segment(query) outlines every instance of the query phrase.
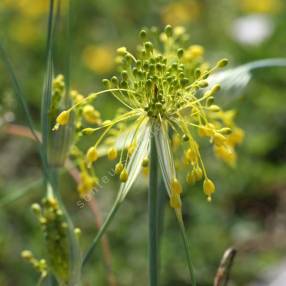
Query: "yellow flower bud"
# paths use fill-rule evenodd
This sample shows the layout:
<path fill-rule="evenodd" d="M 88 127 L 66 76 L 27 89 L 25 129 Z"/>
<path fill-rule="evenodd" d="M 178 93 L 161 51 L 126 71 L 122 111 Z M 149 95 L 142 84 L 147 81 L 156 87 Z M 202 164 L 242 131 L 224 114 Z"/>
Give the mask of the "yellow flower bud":
<path fill-rule="evenodd" d="M 187 174 L 186 180 L 188 184 L 193 185 L 196 181 L 196 179 L 193 172 L 194 171 L 190 172 Z"/>
<path fill-rule="evenodd" d="M 120 175 L 120 174 L 124 168 L 123 164 L 120 162 L 116 164 L 115 169 L 115 173 L 116 175 Z"/>
<path fill-rule="evenodd" d="M 91 163 L 97 160 L 98 158 L 98 153 L 95 147 L 93 146 L 94 147 L 90 147 L 87 152 L 86 157 L 88 162 Z"/>
<path fill-rule="evenodd" d="M 203 186 L 204 193 L 206 194 L 208 198 L 211 198 L 212 193 L 215 192 L 215 187 L 214 183 L 209 179 L 207 177 L 204 181 Z"/>
<path fill-rule="evenodd" d="M 242 142 L 244 138 L 245 134 L 243 130 L 239 128 L 235 128 L 231 134 L 229 135 L 228 140 L 229 144 L 234 145 L 234 146 L 238 144 L 242 143 Z"/>
<path fill-rule="evenodd" d="M 101 123 L 100 118 L 100 114 L 97 110 L 96 111 L 92 105 L 85 105 L 83 109 L 83 116 L 85 120 L 89 123 L 93 124 L 97 124 Z"/>
<path fill-rule="evenodd" d="M 174 194 L 171 194 L 170 199 L 170 204 L 171 208 L 178 209 L 180 209 L 182 205 L 180 195 L 176 193 L 172 193 Z"/>
<path fill-rule="evenodd" d="M 214 151 L 216 156 L 221 159 L 225 161 L 227 163 L 232 167 L 235 167 L 236 161 L 236 154 L 233 148 L 234 147 L 228 146 L 223 145 L 221 146 L 214 146 Z"/>
<path fill-rule="evenodd" d="M 185 54 L 186 59 L 190 60 L 199 58 L 203 56 L 204 52 L 204 48 L 202 46 L 198 45 L 191 45 L 187 50 Z"/>
<path fill-rule="evenodd" d="M 208 124 L 199 127 L 199 135 L 203 137 L 208 136 L 212 136 L 214 132 L 214 126 L 212 124 L 208 123 Z"/>
<path fill-rule="evenodd" d="M 31 251 L 27 250 L 24 250 L 21 252 L 21 256 L 23 259 L 30 260 L 33 258 L 33 255 Z"/>
<path fill-rule="evenodd" d="M 209 106 L 208 110 L 212 111 L 213 112 L 219 112 L 221 110 L 219 106 L 217 105 L 212 105 L 210 106 Z"/>
<path fill-rule="evenodd" d="M 226 137 L 221 134 L 217 132 L 216 132 L 213 137 L 214 143 L 215 145 L 220 146 L 224 144 L 226 140 Z"/>
<path fill-rule="evenodd" d="M 221 59 L 221 60 L 217 62 L 217 67 L 221 68 L 225 67 L 228 63 L 229 62 L 228 59 L 224 58 L 226 59 Z"/>
<path fill-rule="evenodd" d="M 232 129 L 227 127 L 220 129 L 219 132 L 224 135 L 228 135 L 232 133 Z"/>
<path fill-rule="evenodd" d="M 74 228 L 74 232 L 78 239 L 80 237 L 81 233 L 82 233 L 80 228 Z"/>
<path fill-rule="evenodd" d="M 94 133 L 95 129 L 94 131 L 94 128 L 85 128 L 82 130 L 82 134 L 87 135 L 92 135 L 90 134 Z"/>
<path fill-rule="evenodd" d="M 107 155 L 107 156 L 109 160 L 114 160 L 116 159 L 118 154 L 117 150 L 113 147 L 109 148 Z"/>
<path fill-rule="evenodd" d="M 88 173 L 84 172 L 82 174 L 81 172 L 80 179 L 81 177 L 80 184 L 78 186 L 78 191 L 81 197 L 82 196 L 83 196 L 90 192 L 96 185 L 96 179 L 90 176 Z"/>
<path fill-rule="evenodd" d="M 149 158 L 147 157 L 145 157 L 142 162 L 142 167 L 144 168 L 148 167 L 149 163 Z"/>
<path fill-rule="evenodd" d="M 193 149 L 195 148 L 191 148 L 187 149 L 187 150 L 185 154 L 186 159 L 193 163 L 194 161 L 195 163 L 198 157 L 196 150 Z"/>
<path fill-rule="evenodd" d="M 117 49 L 117 53 L 122 56 L 124 56 L 127 52 L 127 48 L 125 47 L 121 47 Z"/>
<path fill-rule="evenodd" d="M 66 111 L 62 111 L 58 116 L 56 119 L 56 123 L 59 125 L 66 125 L 68 123 L 70 116 L 70 111 L 68 110 L 64 110 Z"/>
<path fill-rule="evenodd" d="M 120 181 L 124 183 L 127 181 L 128 177 L 128 173 L 126 169 L 124 168 L 120 174 Z"/>
<path fill-rule="evenodd" d="M 182 192 L 182 187 L 180 183 L 177 179 L 178 178 L 174 178 L 171 182 L 171 191 L 172 193 L 181 194 Z"/>
<path fill-rule="evenodd" d="M 200 167 L 196 167 L 193 171 L 193 174 L 196 180 L 197 181 L 201 180 L 203 176 L 203 172 L 201 168 Z"/>
<path fill-rule="evenodd" d="M 127 151 L 129 156 L 131 156 L 133 153 L 136 147 L 136 143 L 132 143 L 128 148 Z"/>

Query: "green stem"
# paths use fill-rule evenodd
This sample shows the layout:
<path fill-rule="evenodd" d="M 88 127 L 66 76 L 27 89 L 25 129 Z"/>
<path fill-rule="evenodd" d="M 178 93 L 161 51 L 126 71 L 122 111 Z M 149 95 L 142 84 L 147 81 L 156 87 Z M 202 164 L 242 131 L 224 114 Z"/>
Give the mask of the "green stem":
<path fill-rule="evenodd" d="M 151 131 L 151 138 L 150 165 L 149 188 L 148 202 L 149 224 L 149 286 L 158 286 L 158 236 L 157 231 L 158 233 L 157 214 L 157 196 L 158 166 L 157 152 L 156 150 L 155 139 Z"/>
<path fill-rule="evenodd" d="M 112 207 L 107 216 L 107 217 L 104 222 L 93 241 L 90 247 L 84 257 L 82 263 L 82 269 L 89 259 L 90 259 L 93 252 L 97 243 L 105 232 L 105 231 L 112 220 L 118 209 L 121 204 L 121 194 L 119 194 Z"/>
<path fill-rule="evenodd" d="M 181 210 L 175 210 L 176 216 L 179 224 L 182 237 L 184 245 L 185 251 L 187 258 L 188 268 L 190 273 L 191 283 L 192 286 L 196 286 L 196 282 L 194 273 L 193 266 L 191 260 L 190 248 L 189 243 L 186 232 L 182 216 Z"/>

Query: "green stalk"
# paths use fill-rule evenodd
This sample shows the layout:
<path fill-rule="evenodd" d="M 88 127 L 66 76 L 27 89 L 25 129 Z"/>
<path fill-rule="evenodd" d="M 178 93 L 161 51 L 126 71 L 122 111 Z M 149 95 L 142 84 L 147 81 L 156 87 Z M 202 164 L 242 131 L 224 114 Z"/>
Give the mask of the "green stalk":
<path fill-rule="evenodd" d="M 158 161 L 154 135 L 151 131 L 151 141 L 150 162 L 150 166 L 149 187 L 148 202 L 149 224 L 149 286 L 158 286 L 158 252 L 158 234 L 157 211 L 157 194 L 158 190 L 157 186 L 158 178 Z"/>
<path fill-rule="evenodd" d="M 184 245 L 186 256 L 188 265 L 189 273 L 190 271 L 191 284 L 192 286 L 196 286 L 196 282 L 194 273 L 193 266 L 191 260 L 190 248 L 189 243 L 186 232 L 182 216 L 181 210 L 175 210 L 176 217 L 178 221 L 180 228 L 181 233 Z"/>
<path fill-rule="evenodd" d="M 90 247 L 86 253 L 82 261 L 82 269 L 86 264 L 89 259 L 90 259 L 93 252 L 97 244 L 97 243 L 105 232 L 107 228 L 112 220 L 112 219 L 116 213 L 121 204 L 121 193 L 119 193 L 118 196 L 113 205 L 107 216 L 107 217 L 99 230 L 96 236 L 92 242 Z"/>

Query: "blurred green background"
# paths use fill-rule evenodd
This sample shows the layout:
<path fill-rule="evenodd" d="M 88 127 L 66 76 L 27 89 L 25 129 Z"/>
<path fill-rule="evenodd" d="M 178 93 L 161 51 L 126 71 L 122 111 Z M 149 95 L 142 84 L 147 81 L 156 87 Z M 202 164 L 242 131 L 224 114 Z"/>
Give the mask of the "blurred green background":
<path fill-rule="evenodd" d="M 222 254 L 230 246 L 235 246 L 238 251 L 231 277 L 232 285 L 247 285 L 260 279 L 268 271 L 286 259 L 286 106 L 285 96 L 286 84 L 285 69 L 266 69 L 255 73 L 252 81 L 240 96 L 228 95 L 223 105 L 238 110 L 237 123 L 246 133 L 245 142 L 239 147 L 237 167 L 233 169 L 214 159 L 208 149 L 201 151 L 212 178 L 216 181 L 218 190 L 211 204 L 207 203 L 199 185 L 194 187 L 185 186 L 184 199 L 184 214 L 199 286 L 211 286 Z M 286 4 L 284 0 L 182 0 L 178 1 L 156 0 L 133 1 L 129 0 L 86 0 L 73 3 L 71 27 L 71 85 L 85 94 L 102 88 L 101 79 L 113 74 L 116 69 L 114 59 L 116 48 L 125 45 L 134 51 L 138 38 L 138 31 L 143 27 L 157 26 L 162 28 L 167 24 L 185 26 L 190 35 L 190 43 L 204 45 L 207 59 L 213 62 L 222 57 L 228 57 L 232 66 L 263 58 L 285 57 L 286 35 Z M 8 134 L 5 123 L 25 124 L 23 112 L 15 99 L 8 75 L 1 62 L 0 67 L 0 285 L 36 285 L 38 274 L 19 257 L 23 249 L 31 249 L 38 258 L 44 256 L 43 239 L 38 223 L 29 209 L 31 203 L 39 201 L 45 192 L 42 186 L 40 161 L 34 143 L 29 139 Z M 107 255 L 110 259 L 107 267 L 104 261 L 104 251 L 99 247 L 84 275 L 84 285 L 147 285 L 147 179 L 142 177 L 133 189 L 108 230 L 108 236 L 111 252 Z M 33 119 L 39 125 L 41 97 L 45 66 L 45 44 L 47 24 L 48 0 L 0 0 L 0 36 L 11 59 L 29 105 Z M 161 285 L 188 285 L 188 272 L 179 230 L 171 210 L 166 208 L 161 254 Z M 82 229 L 81 246 L 85 250 L 96 232 L 95 217 L 86 203 L 84 207 L 80 207 L 75 184 L 68 174 L 62 174 L 60 183 L 65 202 L 77 226 Z M 97 206 L 103 218 L 111 205 L 120 183 L 111 177 L 104 189 L 95 195 Z M 55 73 L 63 73 L 67 41 L 64 32 L 60 30 L 56 39 L 57 50 L 55 64 Z M 111 102 L 99 101 L 98 109 L 102 112 L 104 118 L 113 113 L 114 106 Z M 102 161 L 106 171 L 112 166 Z"/>

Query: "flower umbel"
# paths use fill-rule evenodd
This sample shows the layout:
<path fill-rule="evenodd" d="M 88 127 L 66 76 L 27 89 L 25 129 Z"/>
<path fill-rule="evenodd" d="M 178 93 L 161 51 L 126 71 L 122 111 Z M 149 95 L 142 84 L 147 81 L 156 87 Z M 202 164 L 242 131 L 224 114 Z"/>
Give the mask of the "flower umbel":
<path fill-rule="evenodd" d="M 182 192 L 182 188 L 176 174 L 173 156 L 179 156 L 188 167 L 187 182 L 192 184 L 204 179 L 204 189 L 209 201 L 215 189 L 214 184 L 208 176 L 203 162 L 200 150 L 199 137 L 206 137 L 213 146 L 215 154 L 221 159 L 233 166 L 236 159 L 235 146 L 241 142 L 243 137 L 243 131 L 236 126 L 233 120 L 235 113 L 231 111 L 224 112 L 221 107 L 214 103 L 216 94 L 220 89 L 220 84 L 213 84 L 208 88 L 208 76 L 227 65 L 228 59 L 221 59 L 212 66 L 203 59 L 204 49 L 198 45 L 188 45 L 188 36 L 183 29 L 166 26 L 162 34 L 155 28 L 140 31 L 141 42 L 136 56 L 124 47 L 118 49 L 117 63 L 119 63 L 120 77 L 114 76 L 110 79 L 102 80 L 107 89 L 90 95 L 80 100 L 69 109 L 62 112 L 58 117 L 56 122 L 58 127 L 68 123 L 70 112 L 81 114 L 88 124 L 96 124 L 96 127 L 80 126 L 81 135 L 99 134 L 96 141 L 87 151 L 79 166 L 85 176 L 96 182 L 96 178 L 92 166 L 99 156 L 106 154 L 110 160 L 118 159 L 115 170 L 121 181 L 131 187 L 135 179 L 132 173 L 134 168 L 130 167 L 131 158 L 140 148 L 138 142 L 142 141 L 146 128 L 156 139 L 161 169 L 166 184 L 170 199 L 170 203 L 173 208 L 181 208 L 180 196 Z M 105 121 L 97 120 L 99 114 L 94 108 L 93 104 L 97 96 L 112 94 L 122 105 L 123 109 L 120 109 L 114 119 Z M 139 162 L 141 166 L 148 157 L 149 146 L 141 155 Z"/>

